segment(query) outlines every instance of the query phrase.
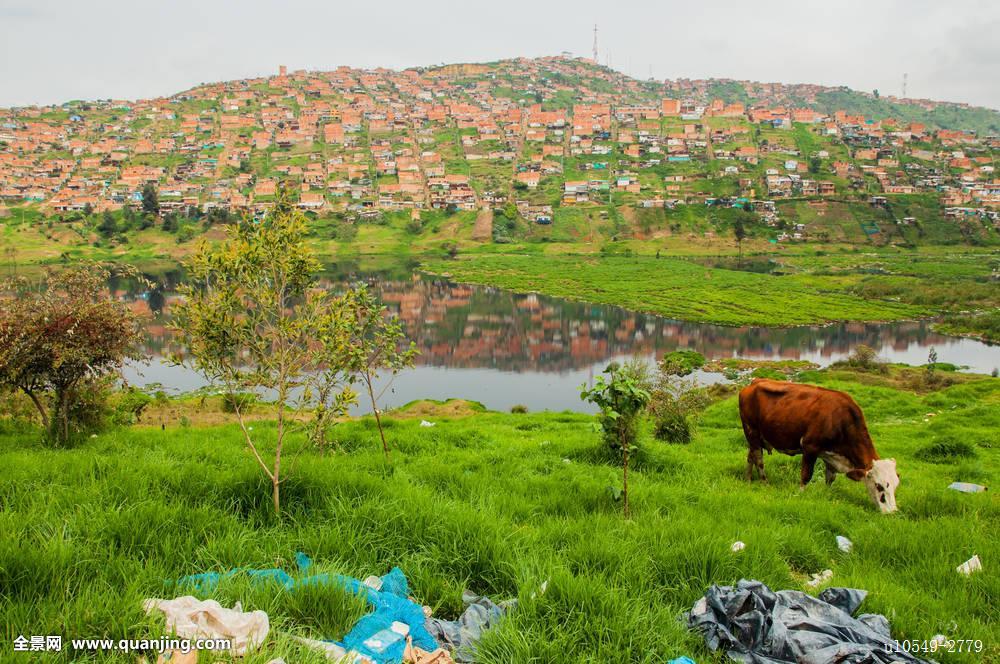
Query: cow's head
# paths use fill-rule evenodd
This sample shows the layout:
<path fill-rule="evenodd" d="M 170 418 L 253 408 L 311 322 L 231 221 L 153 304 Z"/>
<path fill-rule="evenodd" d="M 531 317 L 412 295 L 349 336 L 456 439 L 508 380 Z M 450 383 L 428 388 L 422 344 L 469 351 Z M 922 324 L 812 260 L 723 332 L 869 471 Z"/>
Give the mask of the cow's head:
<path fill-rule="evenodd" d="M 864 481 L 870 495 L 882 513 L 890 513 L 896 511 L 897 507 L 895 497 L 895 491 L 900 482 L 899 476 L 896 469 L 896 463 L 894 459 L 881 459 L 873 461 L 873 468 L 865 474 Z"/>

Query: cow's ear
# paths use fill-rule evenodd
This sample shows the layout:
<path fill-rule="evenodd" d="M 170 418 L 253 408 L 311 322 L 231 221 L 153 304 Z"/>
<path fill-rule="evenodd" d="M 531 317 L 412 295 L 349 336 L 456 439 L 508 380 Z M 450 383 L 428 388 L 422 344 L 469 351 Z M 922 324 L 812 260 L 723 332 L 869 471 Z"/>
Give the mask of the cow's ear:
<path fill-rule="evenodd" d="M 864 469 L 854 469 L 846 473 L 846 476 L 850 479 L 855 481 L 859 481 L 863 479 L 867 473 Z"/>

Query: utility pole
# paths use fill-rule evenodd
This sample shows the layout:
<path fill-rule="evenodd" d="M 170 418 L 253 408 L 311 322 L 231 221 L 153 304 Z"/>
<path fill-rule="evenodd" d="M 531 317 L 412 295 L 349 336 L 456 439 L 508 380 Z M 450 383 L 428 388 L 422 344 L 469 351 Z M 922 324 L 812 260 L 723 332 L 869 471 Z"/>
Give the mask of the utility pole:
<path fill-rule="evenodd" d="M 903 77 L 902 90 L 902 98 L 905 99 L 907 98 L 907 82 L 908 74 L 904 73 Z"/>
<path fill-rule="evenodd" d="M 596 65 L 598 62 L 598 27 L 596 22 L 593 29 L 593 44 L 592 49 L 593 59 Z"/>

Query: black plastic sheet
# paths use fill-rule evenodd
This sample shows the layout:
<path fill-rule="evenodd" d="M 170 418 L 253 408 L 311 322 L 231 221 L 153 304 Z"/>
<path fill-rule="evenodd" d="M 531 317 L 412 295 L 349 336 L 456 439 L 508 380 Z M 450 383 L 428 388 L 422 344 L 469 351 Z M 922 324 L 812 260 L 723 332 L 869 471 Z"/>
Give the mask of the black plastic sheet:
<path fill-rule="evenodd" d="M 867 591 L 844 588 L 828 588 L 817 597 L 795 590 L 773 591 L 761 582 L 742 580 L 735 586 L 712 586 L 684 617 L 689 627 L 700 632 L 710 650 L 724 649 L 731 659 L 748 664 L 892 664 L 898 662 L 913 664 L 926 662 L 898 648 L 891 636 L 889 622 L 884 616 L 876 614 L 853 615 L 867 595 Z"/>

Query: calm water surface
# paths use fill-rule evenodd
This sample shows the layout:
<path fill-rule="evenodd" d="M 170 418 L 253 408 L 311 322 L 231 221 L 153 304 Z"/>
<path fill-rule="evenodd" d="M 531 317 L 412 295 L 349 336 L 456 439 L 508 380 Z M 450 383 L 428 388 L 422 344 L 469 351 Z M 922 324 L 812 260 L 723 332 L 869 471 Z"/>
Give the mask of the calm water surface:
<path fill-rule="evenodd" d="M 446 280 L 413 274 L 403 266 L 370 274 L 352 271 L 351 266 L 331 266 L 323 281 L 329 288 L 341 288 L 350 283 L 367 282 L 403 323 L 408 337 L 420 350 L 416 367 L 395 377 L 382 402 L 388 408 L 421 398 L 444 399 L 454 397 L 475 400 L 492 409 L 507 409 L 516 404 L 526 404 L 530 410 L 590 410 L 579 398 L 579 386 L 601 372 L 610 361 L 639 357 L 650 361 L 676 349 L 695 349 L 710 359 L 731 357 L 808 360 L 823 366 L 847 356 L 859 343 L 874 347 L 883 359 L 911 364 L 925 364 L 931 346 L 936 349 L 939 360 L 969 367 L 971 371 L 987 373 L 1000 366 L 1000 346 L 934 333 L 927 322 L 857 323 L 791 328 L 732 327 L 677 321 L 602 305 L 575 302 L 533 294 L 517 294 L 499 289 L 455 284 Z M 179 351 L 167 324 L 183 273 L 176 271 L 153 276 L 158 285 L 152 291 L 130 282 L 114 283 L 118 295 L 152 317 L 145 351 L 154 358 L 149 363 L 128 368 L 127 379 L 137 385 L 161 384 L 166 391 L 176 393 L 202 388 L 207 382 L 192 369 L 168 365 L 162 358 L 168 352 Z M 702 380 L 719 380 L 716 374 L 703 374 Z"/>

